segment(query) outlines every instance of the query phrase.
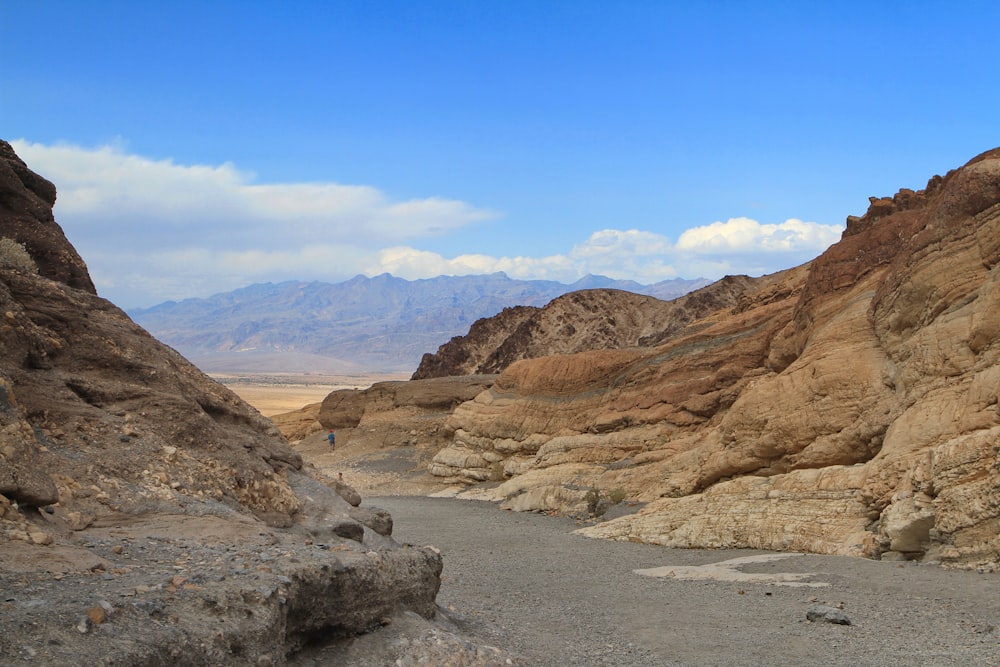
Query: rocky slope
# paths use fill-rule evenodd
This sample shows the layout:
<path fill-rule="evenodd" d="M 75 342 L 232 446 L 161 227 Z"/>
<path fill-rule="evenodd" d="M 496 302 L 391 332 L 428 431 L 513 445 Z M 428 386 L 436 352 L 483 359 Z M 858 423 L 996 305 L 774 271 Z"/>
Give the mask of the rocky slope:
<path fill-rule="evenodd" d="M 145 332 L 116 307 L 96 296 L 85 266 L 51 216 L 55 186 L 29 170 L 5 142 L 0 142 L 0 236 L 23 244 L 39 271 L 0 256 L 0 588 L 5 594 L 0 609 L 0 663 L 57 665 L 102 664 L 280 665 L 307 647 L 329 646 L 413 612 L 425 619 L 436 617 L 435 596 L 440 582 L 441 558 L 434 550 L 395 544 L 389 515 L 360 505 L 356 492 L 334 481 L 324 483 L 265 418 Z M 482 650 L 455 654 L 487 665 Z M 414 655 L 429 647 L 411 643 Z"/>
<path fill-rule="evenodd" d="M 522 307 L 508 308 L 498 315 L 476 321 L 466 335 L 454 337 L 434 354 L 425 354 L 412 379 L 501 372 L 516 360 L 602 349 L 609 350 L 652 345 L 672 335 L 692 322 L 720 308 L 733 306 L 745 291 L 752 288 L 755 282 L 745 277 L 727 277 L 691 294 L 668 301 L 621 290 L 597 289 L 577 291 L 558 297 L 543 307 Z"/>
<path fill-rule="evenodd" d="M 941 561 L 958 566 L 1000 569 L 1000 314 L 1000 149 L 985 153 L 943 177 L 933 177 L 923 191 L 901 190 L 893 197 L 873 198 L 864 217 L 850 217 L 842 240 L 808 265 L 760 279 L 744 279 L 735 302 L 667 329 L 656 345 L 524 359 L 508 365 L 490 389 L 456 409 L 447 427 L 455 432 L 451 443 L 436 455 L 430 471 L 446 480 L 472 484 L 503 470 L 503 484 L 473 486 L 464 495 L 495 500 L 517 510 L 585 511 L 588 495 L 618 493 L 648 503 L 641 511 L 585 530 L 591 536 L 690 547 L 745 547 Z M 548 335 L 550 345 L 562 330 L 554 326 Z"/>

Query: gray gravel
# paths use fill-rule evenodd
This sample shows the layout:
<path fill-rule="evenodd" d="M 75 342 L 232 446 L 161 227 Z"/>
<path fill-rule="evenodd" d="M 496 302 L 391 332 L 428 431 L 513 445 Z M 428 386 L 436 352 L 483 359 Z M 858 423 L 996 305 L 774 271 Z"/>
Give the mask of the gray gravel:
<path fill-rule="evenodd" d="M 807 665 L 890 665 L 949 666 L 1000 665 L 1000 575 L 942 569 L 934 565 L 871 561 L 840 557 L 805 555 L 743 567 L 746 572 L 814 572 L 813 581 L 830 583 L 827 588 L 801 588 L 762 584 L 643 577 L 632 570 L 672 565 L 701 565 L 762 552 L 722 550 L 677 550 L 649 545 L 597 540 L 571 534 L 579 526 L 573 519 L 506 512 L 489 503 L 424 497 L 381 497 L 365 499 L 363 505 L 389 509 L 395 521 L 394 537 L 401 542 L 438 547 L 444 554 L 444 575 L 438 601 L 469 635 L 522 656 L 528 665 L 546 666 Z M 842 609 L 852 625 L 806 621 L 807 611 L 820 604 Z"/>

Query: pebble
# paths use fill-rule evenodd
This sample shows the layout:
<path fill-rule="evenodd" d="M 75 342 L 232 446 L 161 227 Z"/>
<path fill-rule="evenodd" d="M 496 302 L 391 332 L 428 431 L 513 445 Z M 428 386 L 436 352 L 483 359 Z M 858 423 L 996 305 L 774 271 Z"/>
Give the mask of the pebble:
<path fill-rule="evenodd" d="M 852 625 L 851 619 L 838 608 L 824 605 L 817 605 L 810 608 L 806 613 L 807 621 L 814 622 L 820 621 L 834 624 L 845 625 Z"/>
<path fill-rule="evenodd" d="M 33 544 L 40 545 L 48 545 L 52 544 L 53 540 L 52 536 L 47 533 L 38 531 L 28 533 L 30 540 Z"/>
<path fill-rule="evenodd" d="M 98 625 L 106 621 L 107 613 L 102 606 L 94 606 L 89 609 L 87 613 L 88 618 L 93 625 Z"/>

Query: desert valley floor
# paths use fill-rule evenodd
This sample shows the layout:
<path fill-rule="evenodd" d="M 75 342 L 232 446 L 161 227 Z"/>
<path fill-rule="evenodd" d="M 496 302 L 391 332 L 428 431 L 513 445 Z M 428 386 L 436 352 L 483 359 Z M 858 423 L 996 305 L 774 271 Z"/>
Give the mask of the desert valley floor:
<path fill-rule="evenodd" d="M 275 372 L 262 374 L 228 373 L 211 374 L 213 378 L 222 383 L 267 417 L 296 410 L 308 404 L 321 402 L 330 392 L 338 389 L 366 387 L 378 381 L 407 379 L 408 374 L 337 375 L 315 374 L 284 373 Z"/>

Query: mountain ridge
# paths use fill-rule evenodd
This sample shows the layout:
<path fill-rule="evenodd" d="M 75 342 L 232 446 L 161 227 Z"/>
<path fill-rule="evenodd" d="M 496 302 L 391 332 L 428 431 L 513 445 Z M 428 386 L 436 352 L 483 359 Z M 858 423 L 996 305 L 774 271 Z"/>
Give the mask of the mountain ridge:
<path fill-rule="evenodd" d="M 538 280 L 516 280 L 502 272 L 469 276 L 445 276 L 411 281 L 385 273 L 369 278 L 361 274 L 341 283 L 286 281 L 278 283 L 260 283 L 206 297 L 173 301 L 126 311 L 138 324 L 197 364 L 218 371 L 262 370 L 315 370 L 391 372 L 413 372 L 424 353 L 437 349 L 444 342 L 467 331 L 473 322 L 514 306 L 542 306 L 565 293 L 592 288 L 626 289 L 661 299 L 671 299 L 709 283 L 706 279 L 675 279 L 649 285 L 589 275 L 571 284 Z"/>
<path fill-rule="evenodd" d="M 569 354 L 597 349 L 610 350 L 651 346 L 669 337 L 694 321 L 724 307 L 736 307 L 755 284 L 773 282 L 774 278 L 795 269 L 754 279 L 743 276 L 729 276 L 668 301 L 625 290 L 604 288 L 577 290 L 557 297 L 542 307 L 523 306 L 508 308 L 495 316 L 477 320 L 465 335 L 455 336 L 433 353 L 425 353 L 411 379 L 415 380 L 436 377 L 500 373 L 516 361 L 558 354 Z"/>

